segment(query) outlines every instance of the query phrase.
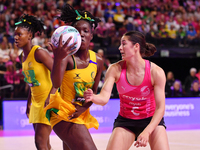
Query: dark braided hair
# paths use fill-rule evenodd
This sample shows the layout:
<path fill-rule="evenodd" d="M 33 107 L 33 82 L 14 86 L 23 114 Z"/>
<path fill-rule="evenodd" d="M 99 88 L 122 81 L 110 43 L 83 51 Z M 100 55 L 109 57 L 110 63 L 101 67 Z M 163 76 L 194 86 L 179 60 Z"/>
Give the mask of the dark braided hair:
<path fill-rule="evenodd" d="M 73 26 L 76 23 L 74 22 L 80 21 L 78 20 L 77 19 L 78 15 L 77 15 L 76 11 L 82 16 L 84 17 L 86 12 L 87 16 L 88 17 L 90 18 L 93 19 L 93 21 L 86 19 L 84 19 L 86 21 L 88 21 L 91 26 L 91 28 L 94 28 L 94 30 L 97 26 L 99 22 L 100 22 L 102 21 L 98 18 L 93 16 L 90 12 L 86 11 L 76 10 L 71 6 L 68 4 L 67 4 L 62 8 L 61 13 L 62 11 L 61 16 L 60 16 L 57 18 L 63 21 L 67 24 L 69 24 Z M 82 20 L 84 20 L 82 19 L 84 18 L 79 19 Z"/>
<path fill-rule="evenodd" d="M 19 22 L 15 23 L 16 26 L 21 27 L 27 28 L 29 32 L 30 31 L 32 33 L 32 37 L 33 39 L 36 33 L 38 33 L 36 34 L 41 35 L 42 32 L 44 32 L 44 24 L 39 20 L 35 17 L 31 15 L 25 14 L 20 17 Z"/>

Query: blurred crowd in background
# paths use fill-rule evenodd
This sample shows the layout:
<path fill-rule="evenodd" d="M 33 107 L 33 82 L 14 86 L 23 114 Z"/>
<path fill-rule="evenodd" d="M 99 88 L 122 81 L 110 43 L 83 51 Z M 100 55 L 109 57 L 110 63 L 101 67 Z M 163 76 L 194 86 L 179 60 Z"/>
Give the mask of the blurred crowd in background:
<path fill-rule="evenodd" d="M 183 47 L 193 48 L 200 47 L 200 0 L 119 0 L 33 0 L 1 0 L 0 3 L 0 93 L 1 98 L 26 98 L 28 93 L 28 85 L 23 80 L 23 76 L 21 70 L 21 64 L 18 56 L 23 51 L 14 45 L 14 38 L 15 22 L 17 22 L 20 16 L 25 13 L 36 16 L 36 17 L 44 22 L 45 32 L 40 37 L 36 36 L 33 40 L 33 44 L 41 46 L 48 49 L 48 43 L 54 30 L 60 26 L 66 25 L 55 17 L 61 12 L 57 11 L 62 8 L 65 3 L 72 5 L 75 9 L 86 10 L 102 20 L 94 32 L 94 36 L 90 48 L 99 53 L 105 60 L 105 66 L 99 86 L 99 92 L 102 86 L 106 70 L 113 60 L 106 59 L 105 49 L 110 46 L 116 46 L 116 51 L 118 51 L 118 47 L 120 44 L 120 39 L 123 34 L 128 31 L 133 30 L 139 31 L 145 34 L 147 42 L 151 42 L 157 46 L 170 47 Z M 166 72 L 167 79 L 166 86 L 166 97 L 200 96 L 199 84 L 200 80 L 200 72 L 198 68 L 192 68 L 185 77 L 185 81 L 175 80 L 174 77 L 173 72 Z M 114 86 L 112 96 L 113 98 L 117 98 L 118 94 Z M 98 49 L 95 49 L 95 45 L 98 45 Z"/>

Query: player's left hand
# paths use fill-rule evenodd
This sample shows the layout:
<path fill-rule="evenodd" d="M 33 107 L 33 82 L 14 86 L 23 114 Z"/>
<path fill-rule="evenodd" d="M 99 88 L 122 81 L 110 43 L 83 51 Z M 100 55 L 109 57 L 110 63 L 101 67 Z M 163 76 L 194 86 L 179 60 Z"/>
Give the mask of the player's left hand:
<path fill-rule="evenodd" d="M 73 114 L 69 116 L 69 120 L 76 118 L 77 118 L 84 112 L 88 109 L 89 108 L 87 108 L 83 106 L 81 106 L 77 104 L 72 102 L 72 103 L 75 107 L 75 112 Z"/>
<path fill-rule="evenodd" d="M 147 132 L 145 132 L 145 129 L 138 137 L 136 142 L 135 142 L 134 146 L 139 147 L 146 147 L 149 140 L 149 133 Z"/>

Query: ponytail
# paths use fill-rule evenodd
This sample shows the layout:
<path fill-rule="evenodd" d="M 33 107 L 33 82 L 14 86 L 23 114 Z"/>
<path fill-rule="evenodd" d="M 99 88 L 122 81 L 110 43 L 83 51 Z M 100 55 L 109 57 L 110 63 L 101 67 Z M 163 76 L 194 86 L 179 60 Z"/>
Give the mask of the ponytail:
<path fill-rule="evenodd" d="M 155 46 L 156 45 L 154 45 L 150 43 L 146 43 L 146 50 L 144 52 L 143 56 L 145 57 L 149 57 L 153 55 L 154 55 L 154 54 L 157 50 Z"/>

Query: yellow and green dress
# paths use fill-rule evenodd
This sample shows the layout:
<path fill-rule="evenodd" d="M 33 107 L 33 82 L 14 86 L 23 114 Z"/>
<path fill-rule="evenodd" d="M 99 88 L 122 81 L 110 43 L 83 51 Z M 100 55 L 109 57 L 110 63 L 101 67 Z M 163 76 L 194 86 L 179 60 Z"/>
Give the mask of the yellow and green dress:
<path fill-rule="evenodd" d="M 60 93 L 56 92 L 55 94 L 51 94 L 50 97 L 50 102 L 45 109 L 46 116 L 49 120 L 51 124 L 52 127 L 58 123 L 63 120 L 68 122 L 72 122 L 78 124 L 84 124 L 88 129 L 93 127 L 97 129 L 98 129 L 99 124 L 97 120 L 90 114 L 89 109 L 89 108 L 77 118 L 75 118 L 71 120 L 68 118 L 71 114 L 75 112 L 75 106 L 71 103 L 74 102 L 82 106 L 85 100 L 84 101 L 83 95 L 84 91 L 89 88 L 92 88 L 97 71 L 96 54 L 96 53 L 90 50 L 89 49 L 90 59 L 89 65 L 86 68 L 82 69 L 77 69 L 76 63 L 73 54 L 72 57 L 74 61 L 74 69 L 65 71 L 62 83 L 60 89 Z"/>
<path fill-rule="evenodd" d="M 31 106 L 29 114 L 29 122 L 32 123 L 41 123 L 45 124 L 50 125 L 49 121 L 48 120 L 45 116 L 44 109 L 44 104 L 47 97 L 51 89 L 52 85 L 52 84 L 50 76 L 50 72 L 43 63 L 38 63 L 35 59 L 34 55 L 35 51 L 41 46 L 35 45 L 31 50 L 28 55 L 25 61 L 23 62 L 22 63 L 22 72 L 24 76 L 24 81 L 28 83 L 30 87 L 31 93 Z"/>

